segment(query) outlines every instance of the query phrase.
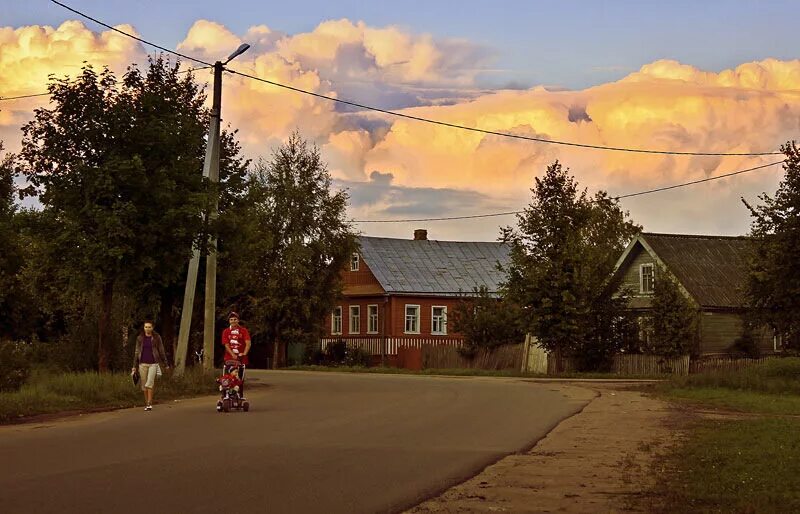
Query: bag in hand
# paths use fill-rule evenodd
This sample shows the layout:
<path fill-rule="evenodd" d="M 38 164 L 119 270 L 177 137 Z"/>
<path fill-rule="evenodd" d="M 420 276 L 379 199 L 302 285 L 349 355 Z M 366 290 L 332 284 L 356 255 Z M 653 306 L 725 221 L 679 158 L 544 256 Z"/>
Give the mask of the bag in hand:
<path fill-rule="evenodd" d="M 140 374 L 138 369 L 137 369 L 132 373 L 132 376 L 133 384 L 137 386 L 140 380 Z"/>

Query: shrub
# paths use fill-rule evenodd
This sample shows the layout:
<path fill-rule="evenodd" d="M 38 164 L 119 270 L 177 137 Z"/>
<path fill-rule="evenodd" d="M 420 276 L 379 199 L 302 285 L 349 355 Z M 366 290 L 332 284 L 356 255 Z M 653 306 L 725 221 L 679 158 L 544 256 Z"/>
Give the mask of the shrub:
<path fill-rule="evenodd" d="M 368 352 L 361 348 L 346 348 L 345 357 L 343 363 L 346 366 L 354 366 L 369 367 L 371 363 L 371 357 Z"/>
<path fill-rule="evenodd" d="M 31 365 L 29 357 L 30 352 L 28 348 L 21 344 L 9 342 L 0 343 L 0 391 L 18 391 L 26 381 L 30 373 Z"/>

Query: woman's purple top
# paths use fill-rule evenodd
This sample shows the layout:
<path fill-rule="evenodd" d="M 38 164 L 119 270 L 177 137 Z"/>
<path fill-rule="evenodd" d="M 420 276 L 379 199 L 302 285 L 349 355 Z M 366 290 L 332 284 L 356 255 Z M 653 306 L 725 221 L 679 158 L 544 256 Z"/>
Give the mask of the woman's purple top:
<path fill-rule="evenodd" d="M 147 364 L 152 364 L 156 362 L 153 351 L 153 336 L 144 336 L 143 341 L 141 354 L 140 358 L 140 362 Z"/>

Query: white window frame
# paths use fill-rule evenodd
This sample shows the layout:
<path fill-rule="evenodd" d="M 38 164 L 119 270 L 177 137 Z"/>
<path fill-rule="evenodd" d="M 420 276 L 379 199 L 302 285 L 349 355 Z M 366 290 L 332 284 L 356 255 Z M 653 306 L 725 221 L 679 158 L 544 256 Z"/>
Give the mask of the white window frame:
<path fill-rule="evenodd" d="M 360 257 L 358 253 L 353 253 L 351 257 L 350 266 L 350 271 L 359 271 L 360 265 Z"/>
<path fill-rule="evenodd" d="M 421 306 L 418 304 L 404 304 L 404 334 L 420 334 L 420 324 Z M 410 307 L 416 309 L 416 315 L 412 318 L 415 326 L 415 330 L 408 331 L 408 327 L 409 319 L 408 310 Z"/>
<path fill-rule="evenodd" d="M 377 304 L 368 304 L 367 307 L 367 322 L 368 320 L 367 329 L 367 334 L 378 334 L 379 313 L 379 309 Z M 374 307 L 374 315 L 373 317 L 372 310 Z M 374 326 L 372 325 L 374 320 Z"/>
<path fill-rule="evenodd" d="M 644 264 L 640 264 L 639 268 L 640 290 L 640 294 L 653 294 L 655 286 L 655 266 L 651 263 L 646 263 Z M 652 281 L 651 287 L 649 291 L 645 291 L 644 274 L 644 269 L 649 267 L 651 271 Z"/>
<path fill-rule="evenodd" d="M 447 306 L 437 305 L 431 306 L 431 335 L 447 335 Z M 442 309 L 442 315 L 438 317 L 434 314 L 436 309 Z M 439 318 L 439 322 L 442 328 L 437 332 L 436 327 L 437 318 Z"/>
<path fill-rule="evenodd" d="M 360 305 L 349 305 L 349 334 L 360 334 Z M 352 330 L 355 324 L 356 330 Z M 354 309 L 356 313 L 354 316 Z"/>
<path fill-rule="evenodd" d="M 336 306 L 332 312 L 331 325 L 331 334 L 338 335 L 342 335 L 342 312 L 343 310 L 341 306 Z M 337 323 L 338 325 L 338 331 L 337 328 Z"/>

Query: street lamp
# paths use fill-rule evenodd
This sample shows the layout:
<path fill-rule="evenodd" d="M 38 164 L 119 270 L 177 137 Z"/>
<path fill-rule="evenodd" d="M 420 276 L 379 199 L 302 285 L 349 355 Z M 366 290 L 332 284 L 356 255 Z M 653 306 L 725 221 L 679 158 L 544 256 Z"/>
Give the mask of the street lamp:
<path fill-rule="evenodd" d="M 221 95 L 222 89 L 222 73 L 226 64 L 249 49 L 250 45 L 245 43 L 239 46 L 224 62 L 216 61 L 213 66 L 214 72 L 212 107 L 210 117 L 210 123 L 203 172 L 203 176 L 215 184 L 219 182 Z M 206 259 L 206 278 L 204 324 L 204 355 L 203 366 L 206 371 L 212 371 L 214 363 L 216 279 L 217 259 L 217 240 L 214 236 L 210 243 L 210 251 Z M 194 249 L 188 270 L 175 361 L 175 371 L 178 376 L 183 374 L 185 365 L 200 256 L 199 249 Z M 208 221 L 214 221 L 218 215 L 218 198 L 215 194 L 208 213 Z"/>

